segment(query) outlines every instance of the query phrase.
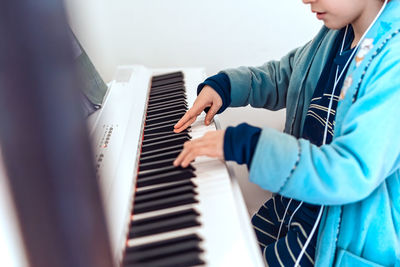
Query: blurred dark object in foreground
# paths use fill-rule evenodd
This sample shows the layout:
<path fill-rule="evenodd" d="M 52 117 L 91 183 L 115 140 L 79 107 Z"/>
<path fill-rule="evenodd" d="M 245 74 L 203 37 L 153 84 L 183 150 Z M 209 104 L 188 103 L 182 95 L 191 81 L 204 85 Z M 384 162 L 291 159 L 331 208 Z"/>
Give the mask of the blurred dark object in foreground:
<path fill-rule="evenodd" d="M 89 140 L 80 101 L 79 85 L 75 71 L 70 36 L 61 0 L 15 0 L 1 2 L 0 19 L 0 144 L 16 208 L 28 260 L 32 267 L 62 266 L 69 267 L 112 266 L 108 235 L 97 181 L 94 170 Z"/>

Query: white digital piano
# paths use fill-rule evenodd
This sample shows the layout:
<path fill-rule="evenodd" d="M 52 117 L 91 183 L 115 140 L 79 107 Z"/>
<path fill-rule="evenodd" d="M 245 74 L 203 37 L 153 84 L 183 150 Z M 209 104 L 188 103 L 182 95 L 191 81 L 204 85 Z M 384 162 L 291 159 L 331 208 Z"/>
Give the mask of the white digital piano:
<path fill-rule="evenodd" d="M 188 130 L 178 134 L 172 133 L 173 126 L 195 101 L 197 85 L 204 80 L 204 70 L 196 68 L 174 69 L 151 69 L 140 66 L 121 66 L 117 70 L 114 78 L 110 84 L 102 107 L 88 118 L 90 133 L 93 142 L 97 172 L 101 188 L 114 258 L 117 265 L 126 266 L 264 266 L 259 247 L 252 229 L 247 211 L 237 182 L 230 177 L 228 168 L 223 161 L 204 157 L 197 158 L 188 168 L 175 167 L 171 164 L 182 148 L 185 141 L 202 136 L 205 132 L 218 128 L 217 118 L 211 126 L 204 126 L 204 116 L 200 116 Z"/>

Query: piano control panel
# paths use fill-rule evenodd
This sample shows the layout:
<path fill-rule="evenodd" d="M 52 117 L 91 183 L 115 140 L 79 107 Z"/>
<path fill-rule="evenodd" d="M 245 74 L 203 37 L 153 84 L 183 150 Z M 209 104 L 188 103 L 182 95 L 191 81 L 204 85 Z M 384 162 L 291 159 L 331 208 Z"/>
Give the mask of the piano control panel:
<path fill-rule="evenodd" d="M 103 127 L 103 133 L 100 138 L 96 146 L 97 147 L 95 157 L 95 162 L 96 172 L 100 172 L 101 170 L 102 164 L 106 159 L 105 157 L 107 153 L 107 148 L 111 145 L 113 137 L 113 134 L 114 130 L 118 130 L 118 124 L 105 124 L 101 127 Z"/>

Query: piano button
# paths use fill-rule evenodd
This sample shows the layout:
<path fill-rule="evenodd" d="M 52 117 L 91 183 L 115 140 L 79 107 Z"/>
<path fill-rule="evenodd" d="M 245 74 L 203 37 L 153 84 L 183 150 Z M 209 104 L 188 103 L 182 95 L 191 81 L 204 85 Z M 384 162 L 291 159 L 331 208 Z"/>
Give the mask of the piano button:
<path fill-rule="evenodd" d="M 164 174 L 158 174 L 151 176 L 140 178 L 137 181 L 137 187 L 140 187 L 153 185 L 165 183 L 170 183 L 170 182 L 186 180 L 196 177 L 192 171 L 176 171 L 172 172 L 169 172 Z"/>
<path fill-rule="evenodd" d="M 147 212 L 175 207 L 189 204 L 193 204 L 198 203 L 198 200 L 195 198 L 197 194 L 193 192 L 185 194 L 164 199 L 157 200 L 141 203 L 134 204 L 133 210 L 133 214 L 139 214 Z"/>
<path fill-rule="evenodd" d="M 196 169 L 191 165 L 190 164 L 187 168 L 183 168 L 179 166 L 177 167 L 173 165 L 169 166 L 161 167 L 142 171 L 140 169 L 138 175 L 138 179 L 144 178 L 146 177 L 158 175 L 160 177 L 165 175 L 174 173 L 175 172 L 179 173 L 180 172 L 193 171 Z"/>
<path fill-rule="evenodd" d="M 194 186 L 189 184 L 190 185 L 176 186 L 172 188 L 161 190 L 149 193 L 150 192 L 138 194 L 135 195 L 135 203 L 139 203 L 147 201 L 161 198 L 166 197 L 174 196 L 178 194 L 182 194 L 190 192 L 193 192 Z"/>
<path fill-rule="evenodd" d="M 193 209 L 188 209 L 190 210 L 185 210 L 148 218 L 135 221 L 132 222 L 130 227 L 129 238 L 133 238 L 140 237 L 173 231 L 201 225 L 197 219 L 200 215 Z"/>

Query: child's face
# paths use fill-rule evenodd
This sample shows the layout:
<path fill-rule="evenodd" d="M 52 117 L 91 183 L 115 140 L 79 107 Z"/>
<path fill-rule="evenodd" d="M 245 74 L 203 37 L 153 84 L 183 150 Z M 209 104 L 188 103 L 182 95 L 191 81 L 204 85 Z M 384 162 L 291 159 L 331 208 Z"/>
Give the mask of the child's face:
<path fill-rule="evenodd" d="M 377 2 L 382 0 L 301 0 L 306 4 L 310 4 L 312 12 L 316 14 L 318 19 L 322 20 L 327 27 L 333 29 L 339 29 L 358 20 L 366 12 L 368 12 L 368 9 L 372 2 Z"/>

